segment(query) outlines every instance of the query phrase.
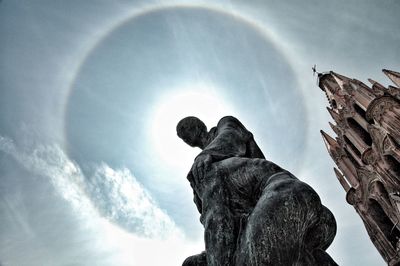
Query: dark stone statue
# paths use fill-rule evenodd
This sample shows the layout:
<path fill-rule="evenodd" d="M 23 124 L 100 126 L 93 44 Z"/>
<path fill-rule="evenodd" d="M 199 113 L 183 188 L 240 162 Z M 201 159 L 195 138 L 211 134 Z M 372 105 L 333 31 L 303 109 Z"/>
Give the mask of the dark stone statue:
<path fill-rule="evenodd" d="M 247 266 L 276 265 L 320 266 L 337 265 L 325 251 L 333 240 L 336 233 L 336 222 L 332 213 L 322 204 L 318 195 L 310 186 L 299 180 L 291 173 L 266 159 L 249 131 L 236 118 L 229 116 L 221 119 L 218 124 L 208 132 L 204 123 L 196 117 L 186 117 L 177 124 L 177 134 L 188 145 L 201 148 L 202 152 L 197 156 L 187 177 L 194 192 L 194 201 L 201 215 L 200 220 L 204 227 L 205 251 L 197 255 L 190 256 L 183 262 L 184 266 L 212 265 L 217 266 L 227 265 Z"/>

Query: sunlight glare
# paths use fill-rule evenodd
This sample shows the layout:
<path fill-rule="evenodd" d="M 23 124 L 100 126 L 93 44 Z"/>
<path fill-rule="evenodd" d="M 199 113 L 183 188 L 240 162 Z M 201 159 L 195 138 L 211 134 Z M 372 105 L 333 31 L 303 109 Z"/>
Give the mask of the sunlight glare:
<path fill-rule="evenodd" d="M 233 109 L 221 100 L 224 98 L 216 93 L 217 90 L 211 85 L 207 84 L 196 84 L 182 87 L 171 91 L 162 97 L 156 105 L 151 124 L 151 142 L 154 148 L 161 160 L 170 165 L 176 167 L 187 165 L 187 161 L 191 162 L 200 151 L 198 148 L 193 148 L 185 144 L 176 134 L 176 124 L 183 118 L 189 116 L 195 116 L 201 119 L 207 126 L 208 130 L 212 127 L 216 126 L 220 118 L 227 115 L 233 115 Z"/>

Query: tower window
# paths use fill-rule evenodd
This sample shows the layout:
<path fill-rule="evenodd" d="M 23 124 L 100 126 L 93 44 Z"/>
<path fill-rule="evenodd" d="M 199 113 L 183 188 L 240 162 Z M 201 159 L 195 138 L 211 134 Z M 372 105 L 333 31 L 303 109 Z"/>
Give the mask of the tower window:
<path fill-rule="evenodd" d="M 384 158 L 386 163 L 395 176 L 399 179 L 400 179 L 400 163 L 391 155 L 385 155 Z"/>
<path fill-rule="evenodd" d="M 386 214 L 381 206 L 378 202 L 373 199 L 369 199 L 369 212 L 371 216 L 375 221 L 379 227 L 380 229 L 384 234 L 387 240 L 391 243 L 392 247 L 396 249 L 396 245 L 400 238 L 400 232 L 390 219 Z"/>
<path fill-rule="evenodd" d="M 353 152 L 360 158 L 361 157 L 361 153 L 360 152 L 354 145 L 347 137 L 348 136 L 344 136 L 344 139 L 348 147 L 350 147 Z"/>
<path fill-rule="evenodd" d="M 363 128 L 352 118 L 348 118 L 347 120 L 349 127 L 353 129 L 356 134 L 361 138 L 366 145 L 371 146 L 372 144 L 372 139 L 369 133 Z"/>
<path fill-rule="evenodd" d="M 349 153 L 347 149 L 344 149 L 345 152 L 347 156 L 355 167 L 359 167 L 360 166 L 356 159 L 355 159 L 351 153 Z"/>
<path fill-rule="evenodd" d="M 359 105 L 355 103 L 353 106 L 355 110 L 359 115 L 365 119 L 366 119 L 366 113 Z"/>

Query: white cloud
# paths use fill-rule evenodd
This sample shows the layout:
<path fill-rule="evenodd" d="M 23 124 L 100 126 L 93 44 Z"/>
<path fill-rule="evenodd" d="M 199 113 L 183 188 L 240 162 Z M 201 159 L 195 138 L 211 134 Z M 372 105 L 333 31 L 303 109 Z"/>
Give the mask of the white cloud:
<path fill-rule="evenodd" d="M 12 157 L 27 170 L 38 176 L 48 178 L 57 193 L 73 207 L 75 217 L 78 217 L 86 231 L 86 238 L 93 239 L 88 243 L 91 247 L 81 246 L 90 252 L 90 248 L 103 253 L 104 257 L 104 265 L 176 265 L 182 263 L 185 257 L 202 250 L 202 244 L 187 241 L 180 229 L 176 227 L 174 221 L 161 209 L 157 205 L 145 188 L 138 182 L 128 169 L 115 170 L 104 163 L 97 166 L 92 175 L 86 177 L 78 164 L 70 160 L 62 150 L 56 145 L 50 146 L 40 145 L 33 148 L 19 147 L 11 139 L 0 136 L 0 151 Z M 55 262 L 58 266 L 67 263 L 61 261 Z M 45 258 L 40 258 L 42 262 L 50 261 Z"/>
<path fill-rule="evenodd" d="M 164 211 L 160 209 L 147 191 L 136 179 L 128 169 L 115 170 L 103 163 L 97 167 L 92 175 L 88 178 L 83 174 L 79 165 L 69 159 L 63 151 L 57 145 L 49 146 L 40 145 L 29 151 L 25 151 L 17 147 L 11 139 L 0 136 L 0 150 L 10 155 L 25 168 L 37 175 L 47 177 L 61 197 L 68 201 L 79 214 L 85 216 L 102 216 L 113 222 L 138 235 L 148 237 L 158 237 L 165 238 L 171 235 L 179 233 L 173 221 Z"/>
<path fill-rule="evenodd" d="M 72 205 L 72 207 L 78 211 L 83 215 L 92 215 L 96 213 L 91 202 L 85 195 L 84 189 L 84 177 L 79 167 L 73 162 L 69 160 L 59 147 L 55 146 L 38 146 L 34 149 L 27 151 L 20 150 L 11 139 L 0 136 L 0 150 L 11 156 L 20 164 L 29 171 L 37 175 L 43 176 L 47 177 L 59 194 Z"/>
<path fill-rule="evenodd" d="M 135 178 L 128 169 L 115 170 L 103 163 L 95 171 L 86 184 L 86 189 L 100 213 L 109 219 L 115 222 L 128 230 L 147 237 L 166 237 L 176 232 L 175 224 L 167 214 L 159 208 L 149 194 Z"/>

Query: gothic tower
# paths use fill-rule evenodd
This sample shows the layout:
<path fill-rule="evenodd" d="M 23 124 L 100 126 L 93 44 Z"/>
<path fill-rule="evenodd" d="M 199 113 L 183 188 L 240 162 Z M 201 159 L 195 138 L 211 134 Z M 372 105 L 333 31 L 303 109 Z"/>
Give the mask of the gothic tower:
<path fill-rule="evenodd" d="M 400 265 L 400 73 L 384 69 L 383 71 L 396 86 L 385 87 L 376 81 L 369 79 L 371 87 L 356 79 L 352 79 L 333 72 L 322 73 L 318 74 L 318 85 L 326 94 L 330 107 L 327 108 L 335 123 L 329 123 L 331 127 L 337 136 L 333 138 L 321 130 L 322 136 L 329 153 L 337 166 L 334 171 L 340 183 L 346 192 L 346 201 L 352 205 L 360 216 L 372 241 L 389 266 Z"/>

